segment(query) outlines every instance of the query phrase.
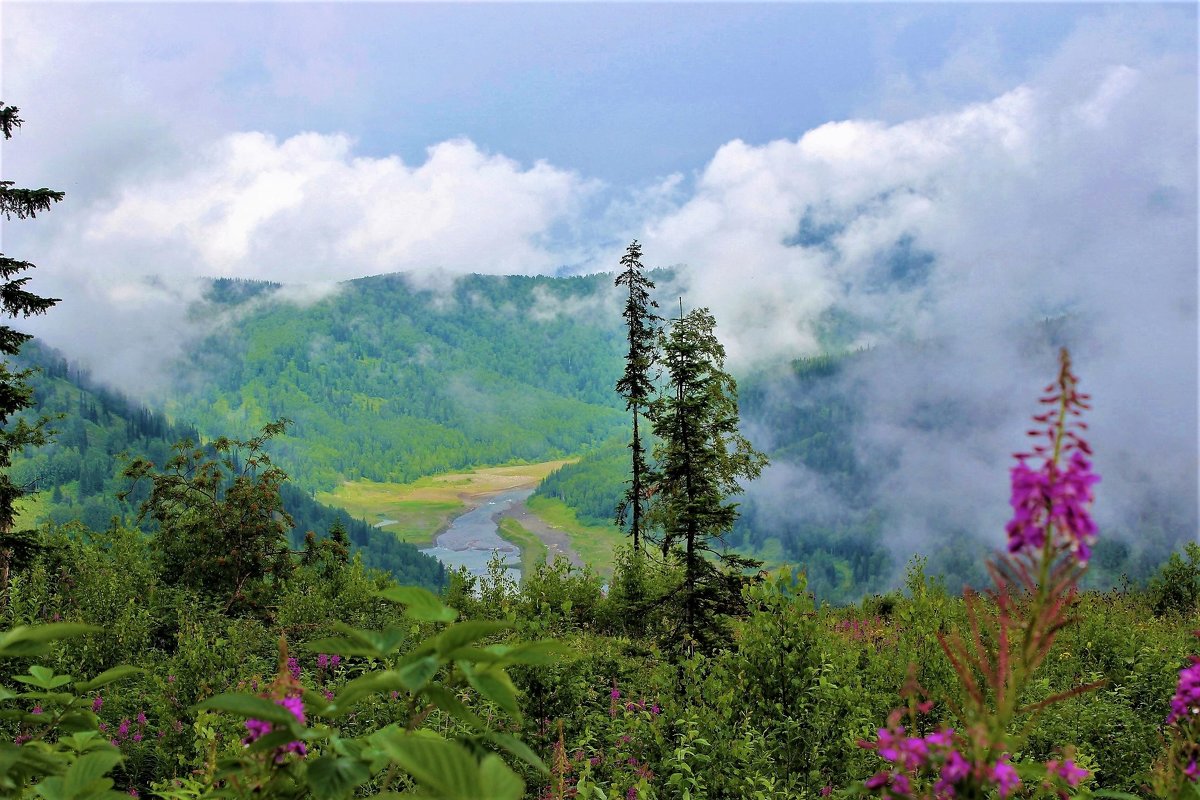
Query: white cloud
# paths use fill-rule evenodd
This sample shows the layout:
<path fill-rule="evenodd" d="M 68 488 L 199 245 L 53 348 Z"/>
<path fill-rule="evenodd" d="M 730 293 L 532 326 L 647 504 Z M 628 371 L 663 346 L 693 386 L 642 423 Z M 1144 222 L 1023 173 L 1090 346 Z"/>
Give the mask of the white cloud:
<path fill-rule="evenodd" d="M 554 268 L 554 256 L 534 240 L 558 219 L 568 216 L 592 186 L 576 175 L 541 162 L 526 169 L 509 159 L 484 153 L 467 140 L 448 141 L 430 148 L 425 163 L 409 167 L 396 157 L 379 158 L 355 157 L 351 140 L 343 135 L 300 134 L 280 142 L 260 132 L 224 136 L 179 173 L 124 188 L 112 208 L 89 219 L 84 232 L 84 245 L 118 249 L 132 262 L 169 244 L 178 249 L 168 268 L 198 276 L 229 276 L 298 281 L 347 279 L 367 274 L 439 267 L 459 273 L 533 273 Z"/>

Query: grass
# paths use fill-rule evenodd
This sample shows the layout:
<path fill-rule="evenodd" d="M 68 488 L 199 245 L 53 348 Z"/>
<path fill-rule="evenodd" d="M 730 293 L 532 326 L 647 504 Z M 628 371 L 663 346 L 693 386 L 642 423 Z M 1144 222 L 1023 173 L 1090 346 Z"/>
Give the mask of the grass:
<path fill-rule="evenodd" d="M 317 494 L 317 501 L 345 510 L 353 516 L 374 524 L 384 523 L 380 527 L 404 541 L 422 546 L 431 546 L 436 535 L 447 527 L 453 519 L 476 505 L 481 498 L 503 491 L 535 486 L 551 472 L 570 461 L 564 459 L 534 464 L 483 468 L 468 472 L 444 474 L 424 477 L 407 484 L 377 482 L 364 479 L 346 482 L 331 492 Z"/>
<path fill-rule="evenodd" d="M 528 575 L 537 565 L 546 561 L 548 556 L 548 549 L 537 536 L 514 519 L 506 517 L 500 520 L 499 529 L 499 534 L 502 538 L 518 547 L 521 554 L 521 569 L 522 575 Z"/>
<path fill-rule="evenodd" d="M 14 517 L 13 530 L 19 530 L 35 528 L 39 519 L 43 519 L 49 512 L 51 505 L 52 493 L 48 491 L 43 491 L 25 495 L 19 498 L 15 504 L 16 513 Z"/>
<path fill-rule="evenodd" d="M 579 521 L 574 510 L 560 500 L 541 497 L 531 497 L 526 503 L 526 507 L 549 525 L 563 531 L 567 536 L 572 547 L 584 562 L 603 575 L 611 575 L 614 567 L 614 551 L 626 538 L 616 526 L 597 526 L 585 524 Z"/>

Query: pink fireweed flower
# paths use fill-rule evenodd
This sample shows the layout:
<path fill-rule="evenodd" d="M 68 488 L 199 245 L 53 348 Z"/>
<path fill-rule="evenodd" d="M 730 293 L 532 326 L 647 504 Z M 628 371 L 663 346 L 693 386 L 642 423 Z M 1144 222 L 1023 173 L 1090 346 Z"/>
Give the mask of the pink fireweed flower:
<path fill-rule="evenodd" d="M 298 659 L 290 656 L 287 660 L 287 668 L 289 672 L 294 680 L 299 680 L 301 676 L 301 668 Z"/>
<path fill-rule="evenodd" d="M 1011 471 L 1011 499 L 1013 517 L 1006 526 L 1009 552 L 1037 554 L 1049 545 L 1057 552 L 1069 552 L 1082 566 L 1087 564 L 1098 531 L 1089 511 L 1094 495 L 1092 488 L 1100 479 L 1092 470 L 1089 457 L 1091 449 L 1080 433 L 1087 425 L 1077 419 L 1087 406 L 1087 396 L 1076 391 L 1077 378 L 1071 373 L 1068 353 L 1062 350 L 1059 380 L 1047 388 L 1048 395 L 1041 400 L 1052 409 L 1033 417 L 1036 427 L 1027 432 L 1032 438 L 1046 440 L 1034 446 L 1033 453 L 1016 453 L 1017 464 Z M 1042 463 L 1035 468 L 1026 463 L 1030 458 L 1040 458 Z M 1047 534 L 1053 531 L 1053 541 L 1047 542 Z"/>
<path fill-rule="evenodd" d="M 876 750 L 880 757 L 897 764 L 906 770 L 917 770 L 928 760 L 928 749 L 926 743 L 923 739 L 906 737 L 904 726 L 898 726 L 895 732 L 886 728 L 878 730 L 878 745 Z"/>
<path fill-rule="evenodd" d="M 102 696 L 98 695 L 94 699 L 92 703 L 92 709 L 94 713 L 99 713 L 101 709 L 103 704 L 103 700 Z"/>
<path fill-rule="evenodd" d="M 270 722 L 256 719 L 247 719 L 244 724 L 249 734 L 242 740 L 243 745 L 248 745 L 271 732 L 272 726 Z"/>
<path fill-rule="evenodd" d="M 1193 783 L 1200 782 L 1200 769 L 1195 758 L 1193 758 L 1184 770 L 1184 775 Z"/>
<path fill-rule="evenodd" d="M 317 663 L 318 669 L 326 669 L 329 663 L 329 659 L 328 655 L 324 654 L 318 654 L 317 659 Z"/>
<path fill-rule="evenodd" d="M 35 705 L 31 711 L 31 714 L 36 715 L 40 715 L 44 713 L 40 705 Z"/>
<path fill-rule="evenodd" d="M 147 718 L 144 711 L 140 711 L 137 716 L 136 719 L 139 725 L 147 725 Z"/>
<path fill-rule="evenodd" d="M 1004 754 L 997 763 L 991 767 L 990 776 L 995 783 L 1001 798 L 1006 798 L 1020 783 L 1020 779 L 1015 769 L 1007 760 L 1008 756 Z"/>
<path fill-rule="evenodd" d="M 1180 671 L 1176 691 L 1171 701 L 1171 710 L 1166 720 L 1167 724 L 1176 724 L 1180 721 L 1200 714 L 1200 656 L 1190 656 L 1191 664 Z"/>
<path fill-rule="evenodd" d="M 1070 759 L 1066 759 L 1060 763 L 1056 760 L 1052 760 L 1046 763 L 1048 773 L 1060 776 L 1071 787 L 1077 786 L 1081 780 L 1085 778 L 1091 774 L 1089 770 L 1079 767 Z"/>
<path fill-rule="evenodd" d="M 971 765 L 957 750 L 951 750 L 943 763 L 939 779 L 934 788 L 937 793 L 952 794 L 954 786 L 961 782 L 970 775 L 972 770 Z"/>
<path fill-rule="evenodd" d="M 273 731 L 273 725 L 267 721 L 255 719 L 247 719 L 244 724 L 249 734 L 241 741 L 246 746 Z M 275 702 L 289 711 L 301 725 L 306 723 L 302 698 L 293 696 L 280 699 Z M 288 753 L 295 753 L 301 756 L 306 755 L 306 745 L 297 739 L 277 749 L 275 757 L 276 763 L 281 763 Z"/>

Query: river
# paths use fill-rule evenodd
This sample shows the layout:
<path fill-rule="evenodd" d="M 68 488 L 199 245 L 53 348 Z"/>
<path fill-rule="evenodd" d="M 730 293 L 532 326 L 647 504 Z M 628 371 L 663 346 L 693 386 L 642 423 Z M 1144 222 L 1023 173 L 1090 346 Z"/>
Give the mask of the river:
<path fill-rule="evenodd" d="M 498 520 L 500 514 L 528 498 L 533 492 L 532 487 L 500 493 L 492 496 L 479 506 L 455 518 L 447 529 L 437 536 L 434 547 L 421 550 L 425 554 L 437 557 L 450 571 L 465 566 L 472 575 L 481 576 L 487 574 L 487 565 L 494 551 L 498 552 L 508 565 L 508 576 L 515 581 L 520 581 L 520 554 L 518 548 L 500 537 L 498 531 Z"/>

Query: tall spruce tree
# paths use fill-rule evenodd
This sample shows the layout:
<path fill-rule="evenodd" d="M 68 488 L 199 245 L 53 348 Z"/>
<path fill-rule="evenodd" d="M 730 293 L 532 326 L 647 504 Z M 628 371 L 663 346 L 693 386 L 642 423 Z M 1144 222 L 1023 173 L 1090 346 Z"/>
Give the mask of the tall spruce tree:
<path fill-rule="evenodd" d="M 681 562 L 683 578 L 673 597 L 680 607 L 680 644 L 686 653 L 711 649 L 723 640 L 722 616 L 741 612 L 743 571 L 760 563 L 728 552 L 720 545 L 738 517 L 737 505 L 727 498 L 742 491 L 740 481 L 756 478 L 768 460 L 740 434 L 736 382 L 724 368 L 725 350 L 714 334 L 715 318 L 703 307 L 684 315 L 681 302 L 680 316 L 662 336 L 662 358 L 670 380 L 652 408 L 653 431 L 659 441 L 654 450 L 659 472 L 652 517 L 663 530 L 662 553 Z"/>
<path fill-rule="evenodd" d="M 651 481 L 651 471 L 646 459 L 646 449 L 640 434 L 639 422 L 653 399 L 654 381 L 651 372 L 657 359 L 657 323 L 660 318 L 651 310 L 658 307 L 648 293 L 656 286 L 644 273 L 640 243 L 635 239 L 628 247 L 620 262 L 624 270 L 615 278 L 615 286 L 625 286 L 628 292 L 623 315 L 626 323 L 628 347 L 625 370 L 615 389 L 626 401 L 626 407 L 632 417 L 632 436 L 629 446 L 631 453 L 631 479 L 616 512 L 617 524 L 623 527 L 628 517 L 634 552 L 640 552 L 647 499 L 647 489 Z"/>
<path fill-rule="evenodd" d="M 30 370 L 14 369 L 9 359 L 17 355 L 22 345 L 33 337 L 6 325 L 0 325 L 0 471 L 0 552 L 0 584 L 5 580 L 9 568 L 18 560 L 27 543 L 20 534 L 13 533 L 15 501 L 24 493 L 24 488 L 13 483 L 7 471 L 11 464 L 13 455 L 25 447 L 45 443 L 47 419 L 30 422 L 22 418 L 10 426 L 10 417 L 33 406 L 32 390 L 26 382 Z M 16 277 L 35 267 L 30 263 L 0 254 L 0 306 L 7 317 L 14 318 L 42 314 L 57 303 L 57 299 L 40 297 L 26 290 L 25 285 L 31 278 L 27 275 Z M 32 218 L 63 199 L 64 193 L 44 188 L 36 189 L 16 188 L 11 180 L 0 181 L 0 213 L 6 220 Z M 22 124 L 18 108 L 0 103 L 0 130 L 7 141 Z"/>

